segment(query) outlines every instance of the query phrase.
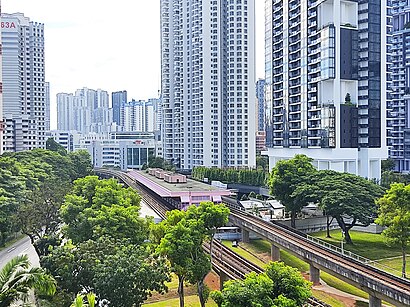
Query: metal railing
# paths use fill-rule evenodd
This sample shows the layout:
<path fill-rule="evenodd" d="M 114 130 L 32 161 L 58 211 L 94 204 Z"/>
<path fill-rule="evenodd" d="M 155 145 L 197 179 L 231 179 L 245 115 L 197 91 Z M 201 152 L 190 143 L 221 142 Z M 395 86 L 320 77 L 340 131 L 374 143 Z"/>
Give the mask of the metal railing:
<path fill-rule="evenodd" d="M 407 280 L 401 277 L 401 272 L 395 269 L 383 264 L 376 262 L 379 260 L 372 260 L 359 255 L 352 252 L 343 248 L 327 242 L 321 239 L 309 235 L 305 235 L 308 240 L 328 249 L 336 252 L 344 256 L 351 258 L 364 264 L 369 265 L 377 269 L 385 271 L 393 274 L 405 280 Z"/>

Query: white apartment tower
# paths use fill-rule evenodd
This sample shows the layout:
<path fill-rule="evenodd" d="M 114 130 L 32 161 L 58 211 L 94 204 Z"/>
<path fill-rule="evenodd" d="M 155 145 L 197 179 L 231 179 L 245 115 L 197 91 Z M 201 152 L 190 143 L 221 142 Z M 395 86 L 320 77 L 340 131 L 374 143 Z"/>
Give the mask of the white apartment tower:
<path fill-rule="evenodd" d="M 0 155 L 4 154 L 3 153 L 3 131 L 5 127 L 4 125 L 3 118 L 3 94 L 2 73 L 0 73 Z M 0 72 L 2 72 L 2 45 L 1 34 L 0 37 Z M 0 17 L 1 15 L 1 0 L 0 1 Z"/>
<path fill-rule="evenodd" d="M 45 65 L 44 60 L 44 26 L 42 23 L 32 22 L 21 13 L 9 14 L 1 13 L 2 55 L 3 101 L 3 117 L 6 123 L 5 132 L 3 139 L 4 151 L 19 151 L 45 147 L 45 91 L 44 69 Z"/>
<path fill-rule="evenodd" d="M 387 39 L 390 31 L 388 11 L 386 1 L 374 0 L 285 0 L 281 1 L 265 0 L 266 28 L 265 51 L 267 122 L 267 154 L 270 158 L 270 166 L 273 167 L 278 160 L 291 158 L 296 154 L 305 154 L 314 159 L 314 164 L 320 169 L 330 169 L 353 173 L 369 178 L 381 178 L 381 160 L 387 158 L 386 134 L 387 74 Z"/>
<path fill-rule="evenodd" d="M 66 93 L 57 93 L 57 130 L 67 131 L 74 130 L 86 134 L 93 132 L 100 133 L 110 132 L 112 128 L 112 110 L 109 106 L 109 94 L 105 91 L 100 89 L 94 90 L 86 88 L 76 90 L 75 95 Z"/>
<path fill-rule="evenodd" d="M 161 86 L 163 109 L 162 139 L 164 148 L 164 158 L 172 161 L 182 168 L 191 169 L 196 166 L 202 165 L 210 167 L 231 167 L 256 166 L 255 143 L 255 23 L 255 0 L 161 0 L 161 52 L 162 64 L 161 68 L 162 78 Z"/>
<path fill-rule="evenodd" d="M 392 0 L 393 31 L 392 36 L 391 69 L 392 74 L 391 87 L 391 100 L 388 109 L 388 129 L 387 133 L 389 149 L 389 157 L 395 161 L 395 171 L 410 173 L 410 0 Z"/>
<path fill-rule="evenodd" d="M 50 91 L 50 84 L 49 82 L 45 82 L 45 104 L 44 108 L 45 112 L 45 131 L 48 132 L 51 130 L 51 117 L 50 119 L 51 114 L 51 110 Z"/>

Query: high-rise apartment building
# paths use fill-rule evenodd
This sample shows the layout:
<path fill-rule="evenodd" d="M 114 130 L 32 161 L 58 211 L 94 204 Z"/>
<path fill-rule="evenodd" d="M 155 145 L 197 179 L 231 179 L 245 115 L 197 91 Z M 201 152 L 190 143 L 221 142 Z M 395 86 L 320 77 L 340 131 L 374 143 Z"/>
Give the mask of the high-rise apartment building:
<path fill-rule="evenodd" d="M 141 100 L 137 101 L 133 100 L 127 103 L 121 107 L 120 112 L 120 125 L 123 131 L 132 132 L 132 131 L 145 132 L 150 132 L 157 131 L 158 125 L 159 120 L 160 122 L 160 114 L 158 104 L 159 106 L 160 100 L 158 99 L 150 99 L 147 101 Z"/>
<path fill-rule="evenodd" d="M 381 160 L 387 158 L 386 133 L 387 53 L 388 21 L 386 1 L 374 0 L 292 0 L 276 1 L 270 0 L 265 2 L 266 16 L 266 43 L 265 50 L 267 119 L 267 144 L 271 167 L 280 159 L 292 158 L 295 154 L 302 153 L 314 159 L 314 164 L 320 169 L 330 169 L 349 172 L 370 178 L 380 178 L 381 168 Z"/>
<path fill-rule="evenodd" d="M 3 154 L 3 132 L 5 127 L 3 117 L 3 90 L 2 77 L 2 73 L 0 73 L 0 155 Z M 0 37 L 0 72 L 2 72 L 2 43 L 1 34 Z M 1 15 L 1 0 L 0 1 L 0 17 Z"/>
<path fill-rule="evenodd" d="M 115 92 L 112 93 L 112 103 L 113 121 L 119 126 L 121 126 L 121 115 L 120 117 L 121 112 L 121 108 L 128 102 L 127 97 L 127 92 L 128 91 L 124 90 L 123 91 L 119 91 Z"/>
<path fill-rule="evenodd" d="M 257 131 L 265 131 L 265 93 L 264 95 L 265 87 L 265 80 L 263 79 L 259 79 L 256 83 L 256 89 L 257 109 Z"/>
<path fill-rule="evenodd" d="M 112 110 L 109 106 L 109 96 L 107 92 L 99 89 L 95 90 L 84 88 L 76 91 L 75 94 L 59 93 L 57 95 L 57 129 L 60 130 L 67 131 L 74 130 L 86 134 L 92 132 L 100 133 L 109 132 L 112 130 Z"/>
<path fill-rule="evenodd" d="M 9 14 L 1 13 L 1 20 L 2 51 L 3 105 L 3 117 L 6 121 L 5 134 L 3 138 L 3 144 L 6 151 L 22 151 L 45 146 L 45 87 L 44 38 L 44 26 L 42 23 L 32 22 L 21 13 Z"/>
<path fill-rule="evenodd" d="M 391 59 L 391 100 L 388 109 L 388 129 L 387 133 L 389 149 L 389 157 L 395 161 L 395 170 L 402 172 L 410 172 L 410 0 L 392 0 L 392 15 L 393 23 Z"/>
<path fill-rule="evenodd" d="M 164 159 L 178 161 L 179 167 L 190 169 L 199 165 L 211 167 L 228 167 L 255 166 L 256 162 L 255 145 L 255 25 L 255 0 L 161 0 L 161 89 L 163 109 L 163 119 L 162 136 Z"/>
<path fill-rule="evenodd" d="M 44 107 L 45 115 L 45 131 L 48 132 L 51 130 L 51 121 L 50 117 L 51 115 L 50 111 L 51 106 L 50 97 L 50 84 L 49 82 L 45 82 L 45 103 Z"/>

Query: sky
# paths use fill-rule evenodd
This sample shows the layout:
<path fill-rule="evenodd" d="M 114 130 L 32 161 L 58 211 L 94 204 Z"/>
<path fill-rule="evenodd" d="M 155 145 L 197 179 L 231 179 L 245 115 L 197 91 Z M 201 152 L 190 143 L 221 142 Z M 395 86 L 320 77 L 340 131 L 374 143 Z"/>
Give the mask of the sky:
<path fill-rule="evenodd" d="M 77 89 L 85 87 L 96 89 L 100 88 L 109 92 L 110 96 L 112 91 L 127 90 L 129 99 L 145 99 L 157 97 L 160 87 L 160 0 L 5 0 L 1 1 L 2 12 L 9 13 L 21 12 L 32 21 L 44 23 L 45 27 L 45 65 L 46 81 L 50 82 L 51 96 L 51 128 L 56 129 L 56 94 L 61 92 L 72 93 Z M 256 78 L 264 78 L 264 0 L 256 0 Z"/>

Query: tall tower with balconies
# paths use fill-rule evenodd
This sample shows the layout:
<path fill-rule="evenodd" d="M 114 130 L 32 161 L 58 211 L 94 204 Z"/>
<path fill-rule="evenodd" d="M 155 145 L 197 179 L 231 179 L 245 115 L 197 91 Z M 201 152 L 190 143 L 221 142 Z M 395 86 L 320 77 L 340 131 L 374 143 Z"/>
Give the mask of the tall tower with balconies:
<path fill-rule="evenodd" d="M 32 21 L 21 13 L 10 14 L 2 13 L 1 18 L 2 54 L 3 104 L 3 117 L 5 121 L 5 128 L 3 140 L 4 151 L 17 151 L 28 150 L 36 148 L 45 148 L 46 125 L 45 106 L 46 101 L 44 41 L 44 24 Z"/>
<path fill-rule="evenodd" d="M 212 167 L 239 167 L 256 165 L 255 142 L 256 116 L 255 118 L 255 0 L 161 0 L 161 89 L 163 109 L 162 141 L 165 159 L 176 162 L 179 167 L 189 169 L 201 165 Z"/>
<path fill-rule="evenodd" d="M 320 169 L 331 169 L 353 173 L 370 178 L 381 178 L 381 160 L 387 158 L 386 136 L 387 70 L 387 41 L 389 29 L 386 1 L 374 0 L 287 0 L 281 1 L 267 0 L 265 4 L 266 14 L 266 44 L 265 49 L 267 121 L 267 144 L 271 167 L 280 159 L 290 158 L 299 153 L 305 154 L 314 159 L 314 164 Z"/>
<path fill-rule="evenodd" d="M 391 59 L 390 69 L 392 73 L 391 76 L 391 100 L 388 109 L 388 129 L 387 134 L 389 149 L 389 157 L 395 161 L 395 170 L 401 172 L 410 172 L 410 0 L 392 0 L 392 15 L 393 23 Z"/>
<path fill-rule="evenodd" d="M 2 45 L 1 34 L 0 37 L 0 83 L 0 155 L 3 154 L 3 132 L 4 128 L 3 113 L 3 94 L 2 71 Z M 0 20 L 1 18 L 1 0 L 0 1 Z"/>

